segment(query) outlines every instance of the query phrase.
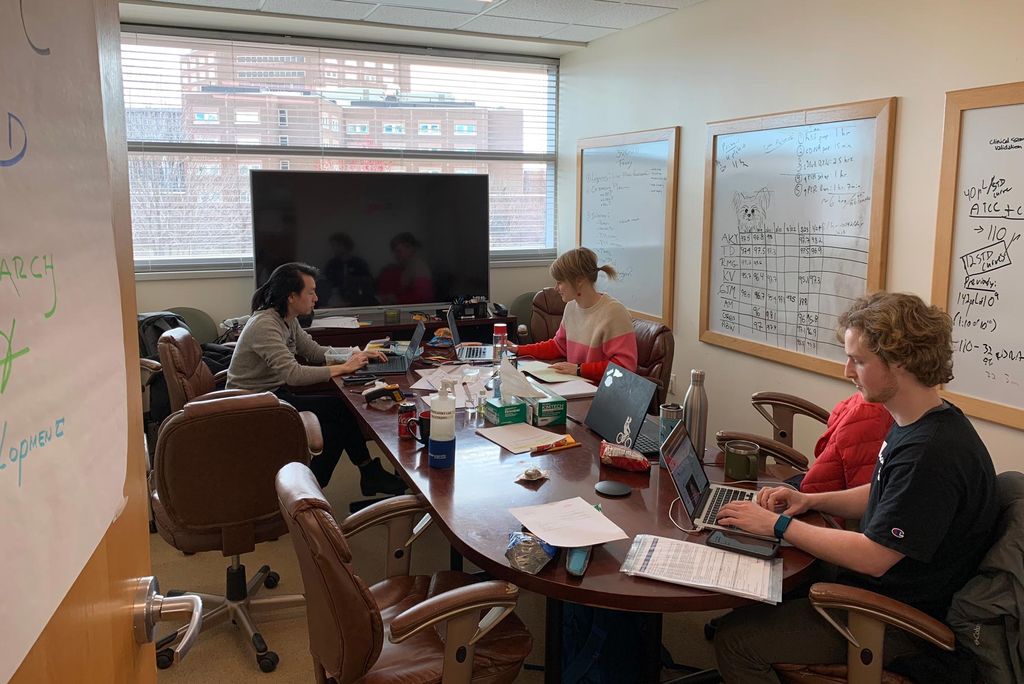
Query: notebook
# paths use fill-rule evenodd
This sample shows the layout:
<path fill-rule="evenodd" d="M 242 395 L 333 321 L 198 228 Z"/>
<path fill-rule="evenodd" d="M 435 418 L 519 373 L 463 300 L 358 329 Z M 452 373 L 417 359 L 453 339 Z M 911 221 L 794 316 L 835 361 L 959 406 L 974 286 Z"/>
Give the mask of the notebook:
<path fill-rule="evenodd" d="M 449 307 L 447 314 L 447 322 L 452 334 L 452 339 L 455 346 L 458 361 L 491 361 L 494 357 L 494 350 L 493 345 L 487 345 L 460 347 L 461 341 L 456 322 L 454 307 Z"/>
<path fill-rule="evenodd" d="M 599 383 L 591 405 L 584 421 L 586 425 L 607 441 L 624 445 L 648 456 L 657 456 L 660 448 L 660 425 L 658 419 L 647 415 L 647 409 L 658 387 L 655 383 L 613 363 L 609 363 Z"/>
<path fill-rule="evenodd" d="M 387 362 L 372 362 L 367 364 L 362 372 L 372 373 L 384 375 L 389 374 L 399 374 L 406 373 L 419 352 L 420 346 L 425 330 L 424 323 L 419 321 L 403 355 L 395 356 L 389 356 Z"/>
<path fill-rule="evenodd" d="M 661 449 L 661 456 L 670 474 L 682 504 L 694 526 L 698 530 L 710 529 L 735 530 L 730 526 L 719 526 L 716 521 L 719 508 L 730 501 L 752 501 L 756 490 L 710 483 L 704 470 L 702 461 L 697 455 L 685 427 L 684 423 L 680 420 L 666 439 Z"/>

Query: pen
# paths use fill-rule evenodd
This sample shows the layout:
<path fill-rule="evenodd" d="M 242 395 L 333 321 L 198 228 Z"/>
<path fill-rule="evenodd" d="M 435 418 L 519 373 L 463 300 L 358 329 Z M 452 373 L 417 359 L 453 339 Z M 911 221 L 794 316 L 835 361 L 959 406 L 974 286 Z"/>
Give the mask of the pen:
<path fill-rule="evenodd" d="M 582 443 L 578 442 L 573 442 L 575 443 L 567 444 L 562 446 L 554 447 L 547 451 L 546 453 L 550 453 L 582 446 Z"/>

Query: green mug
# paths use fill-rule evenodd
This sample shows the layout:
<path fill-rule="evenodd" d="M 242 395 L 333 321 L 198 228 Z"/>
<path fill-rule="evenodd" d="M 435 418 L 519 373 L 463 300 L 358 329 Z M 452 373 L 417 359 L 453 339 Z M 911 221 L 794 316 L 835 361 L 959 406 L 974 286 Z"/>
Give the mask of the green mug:
<path fill-rule="evenodd" d="M 724 452 L 725 466 L 724 470 L 727 477 L 734 480 L 749 480 L 756 481 L 758 476 L 759 446 L 755 443 L 743 440 L 733 440 L 726 442 Z"/>

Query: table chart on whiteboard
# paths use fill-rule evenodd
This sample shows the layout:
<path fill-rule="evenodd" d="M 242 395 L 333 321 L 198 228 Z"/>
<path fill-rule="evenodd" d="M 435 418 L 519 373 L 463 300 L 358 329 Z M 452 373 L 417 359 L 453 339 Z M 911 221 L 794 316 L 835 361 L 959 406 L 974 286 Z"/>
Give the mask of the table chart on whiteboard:
<path fill-rule="evenodd" d="M 843 348 L 834 335 L 836 319 L 866 289 L 870 233 L 872 121 L 866 120 L 720 135 L 717 140 L 710 318 L 711 328 L 735 336 L 819 357 L 843 361 Z"/>

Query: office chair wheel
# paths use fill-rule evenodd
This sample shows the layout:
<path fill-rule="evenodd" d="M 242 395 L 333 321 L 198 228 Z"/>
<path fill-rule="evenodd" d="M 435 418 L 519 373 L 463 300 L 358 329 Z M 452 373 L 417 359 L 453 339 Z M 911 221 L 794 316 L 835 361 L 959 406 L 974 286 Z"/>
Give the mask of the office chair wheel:
<path fill-rule="evenodd" d="M 170 668 L 174 664 L 173 649 L 169 648 L 160 649 L 156 654 L 156 664 L 158 668 L 162 670 Z"/>
<path fill-rule="evenodd" d="M 279 657 L 274 651 L 268 651 L 265 653 L 257 655 L 257 662 L 261 671 L 265 673 L 273 672 L 276 668 L 279 662 Z"/>
<path fill-rule="evenodd" d="M 280 574 L 274 571 L 270 571 L 267 575 L 264 580 L 264 586 L 269 589 L 272 589 L 279 585 L 280 579 Z"/>

